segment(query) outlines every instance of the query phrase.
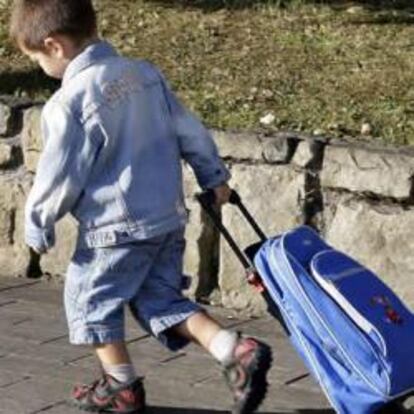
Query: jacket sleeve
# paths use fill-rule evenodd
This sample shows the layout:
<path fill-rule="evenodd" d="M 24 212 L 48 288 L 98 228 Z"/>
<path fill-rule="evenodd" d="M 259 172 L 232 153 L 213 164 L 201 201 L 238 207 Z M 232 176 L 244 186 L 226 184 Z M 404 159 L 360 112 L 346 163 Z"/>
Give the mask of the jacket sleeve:
<path fill-rule="evenodd" d="M 55 241 L 54 226 L 57 221 L 73 208 L 80 195 L 88 177 L 99 148 L 99 144 L 86 135 L 82 125 L 74 117 L 69 110 L 56 102 L 48 102 L 43 109 L 42 118 L 42 130 L 44 147 L 38 163 L 35 179 L 27 200 L 25 208 L 25 240 L 28 245 L 40 252 L 44 252 L 53 247 Z"/>
<path fill-rule="evenodd" d="M 230 174 L 228 170 L 225 166 L 218 153 L 217 147 L 210 133 L 197 118 L 187 109 L 181 103 L 169 87 L 164 78 L 162 82 L 167 104 L 172 121 L 175 133 L 178 139 L 181 155 L 184 160 L 188 162 L 194 171 L 199 185 L 204 189 L 214 188 L 226 182 L 230 179 Z"/>

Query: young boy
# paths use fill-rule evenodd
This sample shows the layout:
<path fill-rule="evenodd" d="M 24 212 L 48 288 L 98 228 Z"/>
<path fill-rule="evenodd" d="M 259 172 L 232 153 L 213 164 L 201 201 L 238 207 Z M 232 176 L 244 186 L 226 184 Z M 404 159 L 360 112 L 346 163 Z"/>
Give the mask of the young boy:
<path fill-rule="evenodd" d="M 142 379 L 137 377 L 124 341 L 124 309 L 127 305 L 142 326 L 170 349 L 177 350 L 190 341 L 200 344 L 221 364 L 234 398 L 234 413 L 253 412 L 264 398 L 267 384 L 266 375 L 271 363 L 271 353 L 267 345 L 224 329 L 196 304 L 182 295 L 181 286 L 184 243 L 183 230 L 187 219 L 182 190 L 181 158 L 192 166 L 202 189 L 214 189 L 218 206 L 228 200 L 230 190 L 227 184 L 229 173 L 219 158 L 216 147 L 206 129 L 179 102 L 156 67 L 147 62 L 123 58 L 107 43 L 98 38 L 95 13 L 90 0 L 16 0 L 13 5 L 10 32 L 17 45 L 49 75 L 63 80 L 61 87 L 45 105 L 42 116 L 44 147 L 38 166 L 36 177 L 26 205 L 25 234 L 27 244 L 41 255 L 54 245 L 54 224 L 69 211 L 80 223 L 76 250 L 68 268 L 65 283 L 65 306 L 71 343 L 93 345 L 103 370 L 103 376 L 90 386 L 82 385 L 75 387 L 71 401 L 82 410 L 122 413 L 144 412 L 145 396 Z"/>

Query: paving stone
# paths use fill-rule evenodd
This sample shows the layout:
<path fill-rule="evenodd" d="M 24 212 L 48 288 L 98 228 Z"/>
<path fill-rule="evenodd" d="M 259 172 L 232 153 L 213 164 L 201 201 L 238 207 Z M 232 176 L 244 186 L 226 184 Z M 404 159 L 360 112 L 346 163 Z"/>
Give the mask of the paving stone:
<path fill-rule="evenodd" d="M 27 414 L 37 412 L 45 407 L 62 400 L 67 397 L 71 385 L 56 381 L 52 378 L 47 381 L 44 378 L 41 382 L 34 378 L 30 378 L 28 379 L 17 383 L 6 388 L 0 388 L 0 394 L 1 408 L 3 409 L 5 414 Z"/>
<path fill-rule="evenodd" d="M 14 277 L 16 278 L 0 278 L 0 292 L 15 287 L 23 287 L 30 286 L 41 283 L 39 280 L 34 281 L 19 277 Z"/>
<path fill-rule="evenodd" d="M 164 379 L 189 383 L 192 386 L 199 386 L 212 379 L 218 378 L 224 385 L 220 368 L 210 356 L 205 353 L 199 351 L 198 353 L 193 353 L 189 354 L 184 352 L 176 354 L 158 361 L 157 363 L 152 365 L 149 371 L 145 374 L 146 378 L 155 378 L 160 376 Z"/>
<path fill-rule="evenodd" d="M 0 358 L 0 388 L 9 382 L 23 378 L 36 378 L 42 381 L 52 378 L 56 381 L 76 383 L 81 382 L 88 382 L 93 380 L 102 373 L 97 363 L 92 367 L 85 368 L 72 364 L 66 364 L 59 361 L 33 358 L 32 355 L 10 354 Z M 91 355 L 91 359 L 96 357 Z"/>
<path fill-rule="evenodd" d="M 5 362 L 6 357 L 4 357 L 0 359 L 1 363 L 0 374 L 0 390 L 3 389 L 7 388 L 15 384 L 28 379 L 29 378 L 27 375 L 17 371 L 14 369 L 11 371 L 4 368 Z M 16 361 L 13 362 L 16 363 Z"/>
<path fill-rule="evenodd" d="M 33 302 L 27 302 L 15 299 L 10 299 L 4 298 L 0 300 L 0 310 L 3 318 L 0 320 L 0 324 L 12 325 L 19 324 L 26 324 L 25 328 L 31 328 L 30 324 L 42 325 L 51 323 L 63 327 L 65 326 L 65 316 L 62 308 L 57 309 L 56 306 L 44 305 L 41 308 L 33 306 Z"/>
<path fill-rule="evenodd" d="M 91 350 L 84 347 L 78 347 L 72 346 L 63 341 L 59 343 L 48 343 L 36 346 L 29 342 L 21 339 L 8 336 L 3 336 L 0 342 L 0 354 L 5 355 L 27 355 L 36 360 L 43 361 L 53 361 L 62 364 L 70 363 L 77 360 L 86 358 L 92 355 Z"/>
<path fill-rule="evenodd" d="M 29 414 L 38 414 L 42 413 L 49 414 L 78 414 L 82 413 L 76 408 L 71 406 L 64 402 L 59 402 L 55 403 L 52 403 L 43 408 L 39 411 L 32 412 Z"/>
<path fill-rule="evenodd" d="M 44 306 L 51 305 L 62 306 L 62 289 L 63 285 L 59 282 L 35 281 L 37 282 L 28 281 L 25 285 L 24 283 L 0 288 L 0 298 L 16 299 L 31 302 L 40 303 Z"/>
<path fill-rule="evenodd" d="M 36 344 L 41 344 L 55 341 L 59 339 L 67 337 L 67 332 L 65 326 L 59 321 L 48 321 L 48 323 L 40 323 L 32 318 L 20 320 L 21 323 L 15 323 L 8 326 L 8 334 L 13 336 L 14 338 L 24 340 Z M 0 322 L 0 327 L 3 327 L 4 322 Z"/>

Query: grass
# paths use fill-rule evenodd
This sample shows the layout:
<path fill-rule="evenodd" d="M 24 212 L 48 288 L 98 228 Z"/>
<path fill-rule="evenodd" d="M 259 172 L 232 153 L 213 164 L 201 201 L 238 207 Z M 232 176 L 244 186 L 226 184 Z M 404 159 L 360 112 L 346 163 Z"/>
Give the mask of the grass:
<path fill-rule="evenodd" d="M 414 4 L 410 1 L 364 1 L 349 3 L 338 1 L 315 2 L 303 0 L 255 0 L 166 1 L 119 0 L 115 3 L 108 0 L 96 1 L 99 13 L 101 34 L 115 44 L 121 52 L 129 56 L 148 59 L 160 66 L 183 101 L 197 113 L 210 127 L 228 129 L 242 129 L 271 133 L 277 130 L 293 130 L 308 133 L 321 133 L 333 136 L 359 135 L 362 124 L 368 122 L 373 128 L 373 139 L 397 144 L 414 145 Z M 6 34 L 8 8 L 0 4 L 0 93 L 24 94 L 37 98 L 47 97 L 57 86 L 55 82 L 48 81 L 11 47 Z M 269 125 L 262 125 L 259 119 L 268 114 L 274 114 L 274 121 Z"/>

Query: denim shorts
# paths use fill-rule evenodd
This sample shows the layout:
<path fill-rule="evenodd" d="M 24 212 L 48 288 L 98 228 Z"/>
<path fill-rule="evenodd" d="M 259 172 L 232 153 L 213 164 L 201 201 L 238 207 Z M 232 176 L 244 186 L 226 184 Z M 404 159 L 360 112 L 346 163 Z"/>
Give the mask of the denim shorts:
<path fill-rule="evenodd" d="M 103 248 L 91 248 L 77 247 L 67 271 L 64 294 L 65 307 L 69 330 L 70 342 L 74 344 L 102 344 L 123 341 L 125 337 L 124 316 L 126 304 L 136 319 L 143 328 L 158 339 L 171 350 L 176 350 L 187 344 L 186 340 L 175 335 L 169 328 L 182 322 L 195 313 L 202 310 L 199 306 L 191 301 L 182 294 L 182 264 L 185 245 L 184 231 L 181 229 L 170 233 L 147 240 L 131 241 L 127 243 Z"/>

